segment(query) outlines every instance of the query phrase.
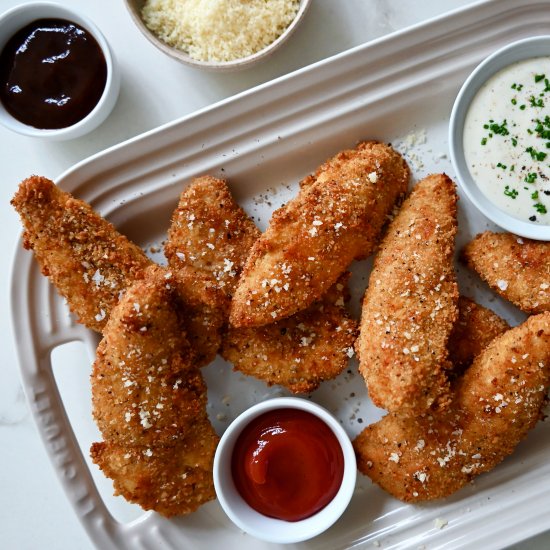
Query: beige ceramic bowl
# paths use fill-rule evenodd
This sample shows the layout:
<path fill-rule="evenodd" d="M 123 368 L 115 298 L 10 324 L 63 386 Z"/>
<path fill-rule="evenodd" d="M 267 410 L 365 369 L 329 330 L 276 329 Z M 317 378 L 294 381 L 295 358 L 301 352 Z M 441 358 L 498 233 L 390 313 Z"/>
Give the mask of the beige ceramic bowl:
<path fill-rule="evenodd" d="M 168 45 L 160 39 L 150 30 L 146 26 L 141 17 L 141 11 L 144 4 L 145 0 L 125 0 L 126 5 L 134 22 L 147 39 L 163 52 L 183 63 L 195 67 L 213 71 L 228 71 L 246 68 L 254 64 L 267 57 L 281 46 L 289 37 L 298 26 L 302 20 L 312 0 L 300 0 L 300 5 L 296 16 L 292 22 L 287 28 L 276 40 L 266 47 L 255 54 L 229 62 L 214 62 L 200 61 L 193 58 L 184 52 L 174 47 Z"/>

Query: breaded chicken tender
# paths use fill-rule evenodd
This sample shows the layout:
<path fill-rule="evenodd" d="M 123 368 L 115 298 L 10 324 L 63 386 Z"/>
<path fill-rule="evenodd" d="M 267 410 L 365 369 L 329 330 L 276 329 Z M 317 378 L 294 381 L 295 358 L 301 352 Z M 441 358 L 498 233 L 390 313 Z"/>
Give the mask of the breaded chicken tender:
<path fill-rule="evenodd" d="M 199 370 L 194 363 L 190 347 L 183 332 L 175 303 L 178 297 L 170 283 L 170 274 L 163 268 L 155 266 L 147 269 L 143 279 L 131 286 L 114 309 L 104 330 L 104 337 L 99 346 L 92 374 L 93 415 L 106 442 L 93 444 L 91 451 L 92 458 L 115 483 L 116 492 L 144 507 L 168 515 L 189 513 L 214 496 L 211 468 L 217 437 L 209 423 L 206 411 L 206 387 Z"/>
<path fill-rule="evenodd" d="M 186 515 L 193 512 L 203 504 L 215 498 L 212 474 L 214 453 L 219 439 L 208 420 L 199 420 L 190 430 L 184 438 L 169 446 L 146 447 L 142 446 L 127 446 L 104 442 L 94 443 L 91 448 L 92 461 L 114 482 L 115 494 L 141 506 L 145 510 L 153 510 L 166 517 L 177 515 Z"/>
<path fill-rule="evenodd" d="M 550 310 L 550 243 L 526 239 L 507 233 L 496 233 L 488 231 L 476 236 L 464 249 L 463 256 L 468 266 L 473 270 L 498 294 L 511 302 L 523 311 L 532 314 Z"/>
<path fill-rule="evenodd" d="M 141 249 L 120 233 L 86 203 L 61 190 L 51 181 L 44 177 L 32 176 L 21 183 L 12 203 L 20 215 L 24 226 L 24 247 L 32 249 L 43 273 L 47 275 L 82 323 L 87 327 L 98 332 L 102 332 L 112 311 L 127 288 L 142 277 L 146 268 L 154 265 Z M 200 366 L 210 363 L 214 358 L 221 343 L 221 330 L 223 319 L 216 309 L 206 304 L 206 295 L 195 292 L 187 282 L 174 281 L 185 309 L 184 327 L 195 351 L 195 361 Z"/>
<path fill-rule="evenodd" d="M 20 215 L 24 228 L 23 243 L 25 248 L 33 251 L 44 275 L 48 276 L 59 292 L 66 300 L 71 310 L 85 326 L 98 332 L 102 331 L 113 307 L 118 303 L 119 295 L 132 283 L 143 276 L 143 270 L 152 263 L 140 248 L 118 232 L 113 225 L 100 216 L 86 203 L 61 190 L 49 179 L 33 175 L 21 183 L 11 203 Z"/>
<path fill-rule="evenodd" d="M 199 371 L 195 369 L 193 352 L 185 336 L 176 310 L 174 292 L 170 284 L 169 272 L 157 265 L 147 269 L 144 279 L 134 284 L 114 309 L 104 331 L 104 336 L 98 347 L 91 377 L 93 410 L 93 415 L 104 439 L 126 445 L 169 444 L 194 422 L 197 416 L 206 407 L 206 387 Z"/>
<path fill-rule="evenodd" d="M 507 322 L 491 310 L 480 305 L 468 298 L 460 296 L 458 303 L 458 318 L 450 335 L 448 344 L 449 358 L 453 366 L 452 378 L 462 374 L 472 363 L 475 357 L 481 353 L 493 339 L 507 331 L 510 327 Z"/>
<path fill-rule="evenodd" d="M 230 322 L 234 327 L 249 327 L 270 324 L 307 308 L 331 287 L 354 259 L 365 258 L 373 252 L 384 224 L 398 198 L 406 191 L 409 179 L 409 170 L 403 158 L 389 146 L 375 142 L 363 142 L 352 150 L 343 151 L 322 165 L 314 175 L 305 179 L 297 196 L 275 212 L 266 231 L 253 245 L 231 305 Z"/>
<path fill-rule="evenodd" d="M 347 314 L 343 303 L 348 299 L 347 286 L 349 274 L 345 274 L 322 299 L 303 312 L 266 326 L 238 329 L 228 326 L 223 335 L 223 344 L 220 352 L 224 359 L 232 363 L 235 369 L 271 384 L 280 384 L 297 393 L 314 391 L 322 381 L 337 376 L 347 365 L 356 335 L 356 324 Z M 176 280 L 192 292 L 209 295 L 217 305 L 217 310 L 226 323 L 229 314 L 228 306 L 247 257 L 253 244 L 260 237 L 260 232 L 244 210 L 235 202 L 225 181 L 205 176 L 193 181 L 181 196 L 178 207 L 173 216 L 165 251 Z M 194 279 L 194 285 L 185 284 L 188 279 Z"/>
<path fill-rule="evenodd" d="M 172 284 L 177 293 L 180 306 L 184 311 L 182 323 L 188 339 L 194 349 L 195 366 L 202 367 L 208 365 L 215 359 L 222 342 L 222 331 L 225 319 L 223 313 L 210 303 L 207 296 L 201 293 L 196 285 L 189 285 L 187 280 L 180 278 L 177 271 L 172 271 Z"/>
<path fill-rule="evenodd" d="M 475 361 L 458 383 L 450 409 L 433 415 L 428 414 L 416 417 L 391 413 L 378 422 L 366 428 L 354 441 L 360 470 L 396 498 L 408 502 L 418 502 L 446 497 L 464 486 L 478 475 L 492 469 L 514 450 L 541 417 L 550 383 L 550 311 L 530 318 L 526 322 L 494 339 Z"/>
<path fill-rule="evenodd" d="M 189 287 L 195 287 L 197 292 L 209 297 L 209 303 L 228 315 L 231 298 L 234 292 L 245 261 L 253 244 L 261 234 L 254 223 L 242 208 L 236 204 L 225 181 L 211 176 L 204 176 L 195 179 L 181 195 L 178 205 L 172 216 L 167 242 L 164 250 L 169 264 L 177 273 L 178 278 Z"/>
<path fill-rule="evenodd" d="M 451 367 L 448 357 L 447 343 L 458 314 L 457 307 L 458 293 L 453 262 L 454 240 L 457 228 L 456 207 L 457 197 L 454 183 L 446 175 L 431 175 L 418 183 L 404 203 L 389 227 L 376 257 L 363 303 L 360 325 L 360 334 L 356 344 L 360 362 L 359 369 L 367 383 L 369 394 L 374 404 L 389 411 L 419 413 L 448 404 L 450 388 L 446 371 Z"/>
<path fill-rule="evenodd" d="M 233 364 L 236 370 L 263 380 L 270 385 L 275 384 L 283 385 L 295 393 L 305 393 L 314 391 L 325 380 L 333 379 L 344 370 L 353 354 L 353 344 L 356 338 L 357 325 L 348 315 L 344 308 L 349 273 L 345 273 L 325 296 L 305 310 L 278 322 L 260 327 L 243 328 L 239 329 L 229 326 L 224 336 L 221 352 L 222 357 Z"/>

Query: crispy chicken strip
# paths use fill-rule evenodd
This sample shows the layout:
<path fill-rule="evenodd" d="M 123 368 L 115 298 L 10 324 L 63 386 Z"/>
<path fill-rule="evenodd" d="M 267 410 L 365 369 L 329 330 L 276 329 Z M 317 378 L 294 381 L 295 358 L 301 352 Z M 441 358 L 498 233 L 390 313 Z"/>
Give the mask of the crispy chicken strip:
<path fill-rule="evenodd" d="M 498 294 L 511 302 L 526 313 L 539 313 L 550 309 L 550 243 L 526 239 L 507 233 L 495 233 L 487 231 L 476 236 L 464 249 L 463 256 L 470 268 L 476 272 Z"/>
<path fill-rule="evenodd" d="M 183 327 L 192 346 L 195 359 L 195 365 L 199 367 L 209 365 L 215 358 L 222 343 L 222 331 L 224 323 L 224 314 L 209 302 L 206 296 L 199 293 L 197 286 L 189 286 L 187 279 L 180 280 L 177 272 L 173 272 L 173 279 L 172 283 L 178 295 L 180 306 L 184 311 L 183 320 Z"/>
<path fill-rule="evenodd" d="M 32 249 L 44 275 L 48 276 L 61 295 L 67 300 L 70 308 L 85 326 L 98 332 L 102 332 L 112 311 L 127 288 L 142 277 L 145 269 L 154 264 L 141 249 L 120 233 L 86 203 L 61 190 L 50 179 L 34 176 L 23 181 L 11 202 L 20 215 L 24 226 L 24 247 Z M 203 365 L 210 363 L 214 358 L 221 343 L 221 327 L 224 320 L 217 311 L 206 303 L 205 296 L 196 294 L 189 285 L 175 281 L 186 312 L 184 326 L 189 338 L 193 343 L 196 364 Z"/>
<path fill-rule="evenodd" d="M 20 215 L 24 227 L 23 246 L 33 251 L 44 275 L 48 276 L 59 292 L 66 300 L 71 310 L 85 326 L 98 332 L 103 330 L 112 309 L 118 301 L 119 295 L 132 283 L 143 276 L 144 269 L 152 263 L 140 248 L 115 230 L 113 225 L 100 216 L 86 203 L 61 190 L 49 179 L 33 175 L 21 183 L 11 203 Z"/>
<path fill-rule="evenodd" d="M 229 326 L 223 336 L 222 356 L 234 365 L 235 369 L 271 384 L 280 384 L 297 393 L 313 391 L 322 381 L 337 376 L 347 364 L 356 334 L 356 323 L 350 319 L 344 308 L 344 301 L 348 299 L 346 273 L 324 298 L 305 311 L 282 321 L 262 327 L 238 329 Z M 261 234 L 243 209 L 235 202 L 225 181 L 207 176 L 195 179 L 182 194 L 178 207 L 174 214 L 165 251 L 170 265 L 176 277 L 182 280 L 194 279 L 194 288 L 197 293 L 209 294 L 227 322 L 229 303 L 246 259 L 254 242 Z"/>
<path fill-rule="evenodd" d="M 180 280 L 189 287 L 196 287 L 196 292 L 208 296 L 211 304 L 228 315 L 231 298 L 234 292 L 245 261 L 254 242 L 259 238 L 260 234 L 254 223 L 242 208 L 236 204 L 225 181 L 209 176 L 198 177 L 181 195 L 178 206 L 173 214 L 165 248 L 165 254 L 171 267 L 175 270 Z"/>
<path fill-rule="evenodd" d="M 357 326 L 344 309 L 345 295 L 349 273 L 345 273 L 325 296 L 305 310 L 285 319 L 269 325 L 240 329 L 229 326 L 224 336 L 221 355 L 243 373 L 263 380 L 270 385 L 275 384 L 283 385 L 295 393 L 313 392 L 324 380 L 333 379 L 344 370 L 353 354 L 353 344 L 356 338 Z"/>
<path fill-rule="evenodd" d="M 115 494 L 141 506 L 144 510 L 154 510 L 164 516 L 185 515 L 193 512 L 204 503 L 215 498 L 212 474 L 214 453 L 219 439 L 209 421 L 200 419 L 190 430 L 184 438 L 169 446 L 146 447 L 142 446 L 127 446 L 104 442 L 94 443 L 91 448 L 91 455 L 94 463 L 114 482 Z"/>
<path fill-rule="evenodd" d="M 458 314 L 457 307 L 458 293 L 453 264 L 454 238 L 457 230 L 456 207 L 457 197 L 454 183 L 446 175 L 431 175 L 417 184 L 390 225 L 376 257 L 363 303 L 359 337 L 356 344 L 360 361 L 359 370 L 366 380 L 370 397 L 375 404 L 390 411 L 422 412 L 448 403 L 450 388 L 446 370 L 450 368 L 447 349 L 447 342 Z"/>
<path fill-rule="evenodd" d="M 475 357 L 481 353 L 493 339 L 507 331 L 510 327 L 507 322 L 491 310 L 480 305 L 468 298 L 460 296 L 458 303 L 459 314 L 450 336 L 448 344 L 449 358 L 453 366 L 452 376 L 456 377 L 462 374 L 472 363 Z"/>
<path fill-rule="evenodd" d="M 92 458 L 115 483 L 116 491 L 146 509 L 152 509 L 168 515 L 189 513 L 214 496 L 211 469 L 217 438 L 208 420 L 206 410 L 206 387 L 199 370 L 194 364 L 189 345 L 183 332 L 175 303 L 177 299 L 169 272 L 163 268 L 155 266 L 147 269 L 144 278 L 130 287 L 114 309 L 104 330 L 91 377 L 93 401 L 93 413 L 105 441 L 91 447 Z M 169 479 L 171 474 L 178 474 L 177 478 Z"/>
<path fill-rule="evenodd" d="M 502 334 L 490 343 L 458 383 L 450 410 L 435 415 L 407 416 L 391 413 L 378 422 L 366 428 L 354 441 L 360 470 L 396 498 L 408 502 L 424 501 L 446 497 L 464 486 L 478 475 L 492 469 L 514 450 L 541 417 L 550 383 L 550 311 L 530 318 L 523 324 Z"/>
<path fill-rule="evenodd" d="M 194 366 L 194 357 L 178 316 L 169 272 L 158 266 L 152 266 L 146 270 L 145 278 L 132 286 L 114 309 L 104 330 L 104 336 L 98 347 L 91 377 L 92 389 L 93 415 L 104 439 L 126 445 L 143 445 L 168 444 L 179 437 L 206 407 L 206 387 L 199 371 Z"/>
<path fill-rule="evenodd" d="M 376 245 L 382 228 L 396 201 L 406 191 L 409 179 L 409 170 L 403 158 L 389 146 L 375 142 L 363 142 L 352 150 L 343 151 L 322 165 L 314 175 L 305 179 L 297 196 L 275 212 L 266 231 L 254 244 L 240 280 L 231 305 L 230 322 L 235 327 L 261 326 L 272 323 L 307 308 L 330 288 L 353 260 L 366 257 L 372 253 Z"/>

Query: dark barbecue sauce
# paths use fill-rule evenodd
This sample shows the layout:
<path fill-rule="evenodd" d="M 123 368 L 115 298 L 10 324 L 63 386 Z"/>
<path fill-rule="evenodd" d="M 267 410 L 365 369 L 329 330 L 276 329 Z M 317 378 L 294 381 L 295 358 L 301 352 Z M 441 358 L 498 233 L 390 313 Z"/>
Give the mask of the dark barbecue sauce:
<path fill-rule="evenodd" d="M 6 44 L 0 55 L 0 98 L 6 110 L 15 118 L 21 122 L 40 129 L 57 129 L 71 126 L 86 117 L 97 104 L 104 90 L 107 77 L 107 68 L 104 56 L 97 42 L 90 33 L 78 25 L 64 19 L 39 19 L 19 30 Z"/>
<path fill-rule="evenodd" d="M 236 442 L 232 457 L 232 476 L 237 490 L 250 506 L 263 515 L 289 521 L 298 521 L 311 516 L 326 506 L 336 495 L 341 485 L 344 471 L 344 456 L 338 440 L 330 428 L 320 419 L 308 412 L 296 409 L 280 409 L 264 413 L 246 426 Z"/>

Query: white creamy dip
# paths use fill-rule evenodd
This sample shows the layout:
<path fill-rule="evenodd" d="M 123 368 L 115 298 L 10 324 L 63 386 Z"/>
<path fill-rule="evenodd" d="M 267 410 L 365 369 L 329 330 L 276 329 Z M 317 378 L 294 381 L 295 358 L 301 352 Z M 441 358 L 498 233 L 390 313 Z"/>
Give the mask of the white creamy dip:
<path fill-rule="evenodd" d="M 473 99 L 466 116 L 464 130 L 464 152 L 467 165 L 473 178 L 484 195 L 506 213 L 522 220 L 545 224 L 550 224 L 550 57 L 539 57 L 515 63 L 497 73 L 486 82 Z"/>

